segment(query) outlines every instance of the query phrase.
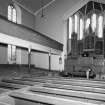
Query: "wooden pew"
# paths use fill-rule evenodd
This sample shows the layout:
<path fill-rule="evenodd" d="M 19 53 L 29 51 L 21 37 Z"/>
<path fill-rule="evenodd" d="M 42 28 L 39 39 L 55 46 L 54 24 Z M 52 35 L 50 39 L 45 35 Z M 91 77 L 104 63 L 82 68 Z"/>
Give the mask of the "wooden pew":
<path fill-rule="evenodd" d="M 5 102 L 0 102 L 0 105 L 10 105 L 12 104 L 4 103 Z"/>
<path fill-rule="evenodd" d="M 77 79 L 70 78 L 56 77 L 37 77 L 33 78 L 19 78 L 22 80 L 31 80 L 29 81 L 34 80 L 50 80 L 63 81 L 77 81 L 81 82 L 79 81 L 83 82 L 96 83 L 101 83 L 105 84 L 105 80 L 98 80 L 90 79 L 88 80 L 84 78 L 75 78 Z M 14 77 L 14 79 L 15 79 L 15 78 Z"/>
<path fill-rule="evenodd" d="M 56 80 L 56 81 L 63 81 L 64 82 L 66 81 L 66 82 L 74 81 L 74 82 L 88 82 L 88 83 L 98 83 L 98 84 L 105 84 L 105 81 L 102 81 L 102 80 L 72 79 L 70 78 L 68 79 L 66 78 L 66 79 L 65 78 L 49 78 L 49 77 L 46 77 L 44 78 L 44 77 L 36 77 L 36 78 L 20 78 L 19 80 L 22 80 L 22 81 L 55 81 Z M 16 80 L 18 80 L 17 78 Z M 14 79 L 15 79 L 15 78 Z"/>
<path fill-rule="evenodd" d="M 81 90 L 85 91 L 96 92 L 105 93 L 105 87 L 104 87 L 102 83 L 101 85 L 103 86 L 99 86 L 99 84 L 95 85 L 92 84 L 92 86 L 90 85 L 86 85 L 85 83 L 85 86 L 83 82 L 81 86 L 81 83 L 80 85 L 71 83 L 72 84 L 68 84 L 64 85 L 64 83 L 62 84 L 61 82 L 60 84 L 58 83 L 59 84 L 55 83 L 56 84 L 52 83 L 48 82 L 50 83 L 44 83 L 43 86 L 45 87 L 49 87 L 63 89 L 67 89 L 78 90 L 83 91 Z M 36 85 L 36 84 L 36 82 L 30 81 L 25 81 L 13 80 L 6 80 L 6 83 L 17 83 L 17 82 L 21 84 L 24 84 L 26 82 L 27 84 L 33 86 L 31 85 Z M 40 84 L 40 82 L 37 83 L 38 84 Z"/>
<path fill-rule="evenodd" d="M 37 82 L 46 83 L 47 79 L 38 79 L 28 78 L 24 78 L 16 79 L 18 78 L 15 79 L 14 77 L 14 80 L 18 80 L 25 81 Z"/>
<path fill-rule="evenodd" d="M 21 85 L 17 84 L 19 85 L 10 83 L 0 82 L 0 87 L 12 90 L 17 89 L 23 88 L 27 86 L 26 85 L 22 86 L 24 85 Z"/>
<path fill-rule="evenodd" d="M 39 83 L 40 82 L 36 82 L 26 81 L 19 80 L 9 79 L 3 79 L 2 82 L 15 84 L 26 85 L 32 86 Z"/>
<path fill-rule="evenodd" d="M 10 91 L 10 89 L 5 89 L 7 88 L 0 87 L 0 94 Z"/>
<path fill-rule="evenodd" d="M 40 79 L 32 80 L 34 79 L 29 79 L 29 81 L 27 80 L 23 80 L 23 82 L 26 81 L 31 82 L 40 81 L 44 83 L 42 87 L 33 87 L 29 89 L 29 91 L 12 92 L 10 95 L 10 96 L 14 97 L 16 101 L 16 105 L 23 105 L 23 103 L 26 103 L 26 105 L 38 105 L 34 102 L 41 103 L 42 105 L 46 104 L 55 105 L 77 105 L 81 104 L 86 105 L 92 105 L 95 103 L 94 105 L 101 105 L 102 104 L 96 104 L 98 103 L 96 102 L 101 103 L 103 104 L 102 105 L 105 105 L 105 88 L 103 87 L 104 83 L 103 85 L 104 82 L 100 84 L 97 83 L 99 82 L 93 83 L 95 82 L 86 83 L 82 81 L 76 81 L 76 83 L 73 79 L 73 81 L 59 80 L 56 81 L 56 79 L 54 80 L 46 80 L 46 83 L 44 79 Z M 65 99 L 69 99 L 69 103 L 67 103 L 63 100 Z M 60 100 L 57 104 L 55 100 L 59 100 L 60 97 Z M 53 100 L 50 100 L 50 96 L 52 98 Z M 56 97 L 56 99 L 53 98 Z M 78 99 L 79 101 L 79 102 L 77 101 Z M 85 85 L 80 85 L 83 84 Z M 45 97 L 48 96 L 47 98 Z M 75 99 L 77 100 L 72 100 Z M 81 102 L 82 99 L 82 104 Z M 91 103 L 86 103 L 89 102 Z"/>
<path fill-rule="evenodd" d="M 91 81 L 90 83 L 92 83 L 92 86 L 91 85 L 86 85 L 86 84 L 85 85 L 78 85 L 78 84 L 69 84 L 69 85 L 66 84 L 66 85 L 62 85 L 62 83 L 61 84 L 54 84 L 54 83 L 52 84 L 51 83 L 44 84 L 45 87 L 60 88 L 60 89 L 72 89 L 72 90 L 79 90 L 82 91 L 83 90 L 83 91 L 90 91 L 90 92 L 100 92 L 100 93 L 105 93 L 105 89 L 103 85 L 103 83 L 105 83 L 105 82 L 101 83 L 98 84 L 97 82 L 100 82 L 100 81 Z M 94 82 L 97 83 L 97 84 L 93 85 Z M 82 80 L 83 82 L 86 82 Z M 89 81 L 89 80 L 86 80 L 86 81 Z M 101 86 L 99 84 L 101 84 Z M 84 84 L 84 83 L 81 83 Z M 36 81 L 36 80 L 35 80 Z M 72 81 L 72 80 L 71 81 Z M 73 80 L 74 81 L 74 80 Z M 78 80 L 77 81 L 78 81 Z M 69 82 L 70 82 L 70 81 Z M 93 83 L 92 82 L 93 82 Z"/>
<path fill-rule="evenodd" d="M 92 100 L 94 101 L 85 99 L 82 101 L 82 99 L 78 99 L 76 98 L 77 100 L 74 99 L 66 96 L 63 96 L 46 93 L 35 92 L 23 91 L 18 92 L 20 91 L 16 92 L 13 92 L 9 95 L 14 98 L 16 103 L 15 105 L 99 105 L 99 102 L 100 101 Z M 105 104 L 104 102 L 100 102 L 100 103 L 104 105 Z"/>
<path fill-rule="evenodd" d="M 7 95 L 11 92 L 8 92 L 8 93 L 0 95 L 0 105 L 15 105 L 15 100 L 11 97 Z"/>
<path fill-rule="evenodd" d="M 30 91 L 35 92 L 52 94 L 64 96 L 75 97 L 87 99 L 93 100 L 104 101 L 105 101 L 105 94 L 98 93 L 92 92 L 81 91 L 75 90 L 71 90 L 59 89 L 55 88 L 41 87 L 34 87 L 30 88 Z"/>
<path fill-rule="evenodd" d="M 81 80 L 83 81 L 73 80 L 66 80 L 68 81 L 64 80 L 52 80 L 38 79 L 33 79 L 29 78 L 31 79 L 27 78 L 29 79 L 19 79 L 22 81 L 29 81 L 34 82 L 47 83 L 57 84 L 68 85 L 78 86 L 91 87 L 104 88 L 105 88 L 105 82 L 95 81 L 96 82 L 92 81 L 87 80 L 85 81 Z"/>
<path fill-rule="evenodd" d="M 59 88 L 60 87 L 60 88 L 66 88 L 66 89 L 76 89 L 77 88 L 78 90 L 82 90 L 83 89 L 84 91 L 92 91 L 93 90 L 93 92 L 95 91 L 95 92 L 103 92 L 104 93 L 105 86 L 103 86 L 103 84 L 100 85 L 100 84 L 94 84 L 92 83 L 92 85 L 91 84 L 88 84 L 86 83 L 85 85 L 83 82 L 82 84 L 75 83 L 73 82 L 73 83 L 71 82 L 71 84 L 70 83 L 65 85 L 64 83 L 62 84 L 62 83 L 58 83 L 58 84 L 57 83 L 53 83 L 53 85 L 51 85 L 51 83 L 48 84 L 46 84 L 44 86 L 48 86 L 48 87 L 56 87 L 56 88 Z M 20 83 L 20 84 L 27 84 L 27 85 L 31 85 L 31 86 L 36 84 L 36 82 L 33 82 L 33 81 L 6 80 L 6 82 L 8 82 L 8 83 Z M 40 81 L 39 79 L 38 81 Z M 37 81 L 37 80 L 34 80 Z M 102 89 L 99 89 L 102 88 Z M 96 82 L 98 82 L 96 81 Z M 70 85 L 68 86 L 68 85 Z M 93 89 L 93 88 L 95 88 Z M 4 80 L 5 81 L 5 80 Z M 61 82 L 61 81 L 60 81 Z M 69 81 L 70 82 L 70 81 Z M 92 82 L 92 81 L 91 81 Z M 50 84 L 50 85 L 49 84 Z M 103 91 L 102 91 L 103 90 Z"/>
<path fill-rule="evenodd" d="M 105 88 L 101 88 L 89 87 L 81 86 L 77 86 L 73 85 L 75 86 L 71 85 L 64 85 L 58 84 L 54 84 L 46 83 L 48 84 L 43 84 L 43 87 L 53 88 L 62 89 L 69 90 L 80 91 L 89 92 L 93 92 L 105 94 Z"/>

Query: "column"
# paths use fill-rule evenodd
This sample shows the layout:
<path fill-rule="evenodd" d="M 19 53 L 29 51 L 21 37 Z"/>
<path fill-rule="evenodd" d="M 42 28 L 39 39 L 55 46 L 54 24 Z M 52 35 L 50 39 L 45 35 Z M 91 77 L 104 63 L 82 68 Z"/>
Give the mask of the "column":
<path fill-rule="evenodd" d="M 29 72 L 30 74 L 31 66 L 30 68 L 31 64 L 31 48 L 29 48 L 28 51 L 28 66 Z"/>
<path fill-rule="evenodd" d="M 49 57 L 49 71 L 51 71 L 51 53 L 50 51 L 48 55 Z"/>

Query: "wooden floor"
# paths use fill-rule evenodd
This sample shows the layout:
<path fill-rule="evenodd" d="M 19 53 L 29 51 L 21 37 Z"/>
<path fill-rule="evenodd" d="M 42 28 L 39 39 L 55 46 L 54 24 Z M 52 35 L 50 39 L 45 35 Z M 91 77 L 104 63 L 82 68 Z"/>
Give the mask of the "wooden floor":
<path fill-rule="evenodd" d="M 89 80 L 81 78 L 66 78 L 57 76 L 55 77 L 47 75 L 43 76 L 25 76 L 6 78 L 3 77 L 0 82 L 0 105 L 105 105 L 105 81 L 95 80 Z"/>
<path fill-rule="evenodd" d="M 8 90 L 11 89 L 10 87 L 12 87 L 12 90 L 13 91 L 9 92 L 8 96 L 13 98 L 15 102 L 14 105 L 71 105 L 104 105 L 105 103 L 105 82 L 103 81 L 88 80 L 78 79 L 69 79 L 54 77 L 56 78 L 50 77 L 36 77 L 34 78 L 22 78 L 2 79 L 1 83 L 0 84 L 8 84 L 7 86 Z M 5 88 L 6 85 L 4 85 Z"/>

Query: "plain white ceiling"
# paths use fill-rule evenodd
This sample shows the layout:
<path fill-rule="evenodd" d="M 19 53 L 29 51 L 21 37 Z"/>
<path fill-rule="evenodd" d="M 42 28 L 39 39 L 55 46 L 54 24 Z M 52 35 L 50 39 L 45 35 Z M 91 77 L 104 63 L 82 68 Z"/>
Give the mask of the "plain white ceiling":
<path fill-rule="evenodd" d="M 19 4 L 23 6 L 23 7 L 27 9 L 33 13 L 35 13 L 39 11 L 41 9 L 42 5 L 42 0 L 13 0 L 15 1 Z M 43 0 L 43 7 L 48 5 L 55 0 Z"/>
<path fill-rule="evenodd" d="M 45 7 L 49 5 L 55 1 L 57 0 L 14 0 L 12 1 L 15 1 L 23 7 L 29 11 L 34 14 L 38 13 L 41 9 L 42 7 L 42 1 L 43 1 L 43 7 Z M 77 2 L 84 1 L 91 1 L 89 0 L 76 0 L 78 1 L 74 0 L 70 0 L 71 4 L 73 1 L 76 5 Z M 97 1 L 104 2 L 105 4 L 105 0 L 94 0 L 92 1 Z M 66 0 L 62 0 L 60 1 L 65 1 L 66 3 Z"/>

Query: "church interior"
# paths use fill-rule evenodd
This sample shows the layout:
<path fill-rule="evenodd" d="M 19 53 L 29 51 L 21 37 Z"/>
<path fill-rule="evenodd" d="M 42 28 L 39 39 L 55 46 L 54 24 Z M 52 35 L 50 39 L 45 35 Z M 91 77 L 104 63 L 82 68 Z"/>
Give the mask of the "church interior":
<path fill-rule="evenodd" d="M 0 0 L 0 105 L 105 105 L 105 1 L 103 0 Z"/>

